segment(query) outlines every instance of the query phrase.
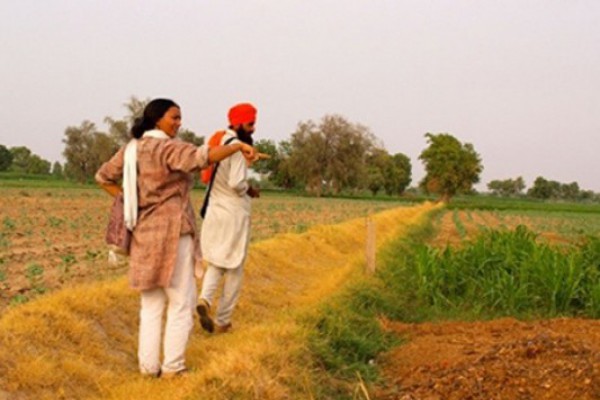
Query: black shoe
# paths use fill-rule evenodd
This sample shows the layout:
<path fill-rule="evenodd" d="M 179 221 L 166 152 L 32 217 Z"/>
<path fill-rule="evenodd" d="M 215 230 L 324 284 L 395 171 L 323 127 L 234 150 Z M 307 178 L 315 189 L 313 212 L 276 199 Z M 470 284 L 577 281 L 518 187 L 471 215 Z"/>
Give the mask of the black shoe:
<path fill-rule="evenodd" d="M 207 301 L 203 299 L 200 299 L 200 303 L 197 305 L 196 309 L 199 316 L 200 324 L 204 330 L 210 333 L 214 333 L 214 323 L 210 315 L 210 307 Z"/>

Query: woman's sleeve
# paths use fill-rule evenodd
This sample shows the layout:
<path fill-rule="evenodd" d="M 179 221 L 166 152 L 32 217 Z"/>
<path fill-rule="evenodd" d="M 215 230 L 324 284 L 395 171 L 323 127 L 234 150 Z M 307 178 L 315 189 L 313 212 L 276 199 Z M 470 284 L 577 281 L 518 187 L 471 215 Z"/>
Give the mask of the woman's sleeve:
<path fill-rule="evenodd" d="M 95 180 L 101 185 L 108 184 L 118 184 L 122 179 L 123 173 L 124 155 L 125 145 L 119 149 L 119 150 L 113 157 L 102 165 L 97 172 L 95 176 Z"/>
<path fill-rule="evenodd" d="M 191 173 L 207 167 L 209 165 L 208 154 L 208 145 L 202 145 L 198 147 L 192 144 L 173 140 L 166 144 L 165 153 L 166 165 L 172 170 L 178 171 L 182 171 L 187 173 Z"/>

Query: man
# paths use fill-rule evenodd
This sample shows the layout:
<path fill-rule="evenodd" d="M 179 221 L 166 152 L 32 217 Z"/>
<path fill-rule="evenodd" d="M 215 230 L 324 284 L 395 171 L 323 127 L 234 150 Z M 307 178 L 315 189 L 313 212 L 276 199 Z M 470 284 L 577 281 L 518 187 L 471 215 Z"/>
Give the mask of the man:
<path fill-rule="evenodd" d="M 220 162 L 213 177 L 201 232 L 201 247 L 204 259 L 208 264 L 198 301 L 197 310 L 202 328 L 209 332 L 223 333 L 230 330 L 232 313 L 239 298 L 243 274 L 243 265 L 247 255 L 250 233 L 251 198 L 259 197 L 259 191 L 249 184 L 247 178 L 247 163 L 243 155 L 237 153 Z M 229 128 L 223 132 L 217 132 L 213 138 L 220 138 L 219 144 L 232 143 L 239 141 L 252 145 L 257 111 L 255 107 L 248 103 L 240 103 L 231 108 L 228 114 Z M 224 284 L 213 321 L 211 310 L 215 293 L 224 277 Z"/>

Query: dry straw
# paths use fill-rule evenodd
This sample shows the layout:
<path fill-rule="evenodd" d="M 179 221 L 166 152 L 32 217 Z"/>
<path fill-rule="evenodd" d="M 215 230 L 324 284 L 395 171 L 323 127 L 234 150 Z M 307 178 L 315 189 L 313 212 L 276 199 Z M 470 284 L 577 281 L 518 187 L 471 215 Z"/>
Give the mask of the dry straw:
<path fill-rule="evenodd" d="M 8 310 L 0 320 L 0 398 L 15 399 L 29 398 L 42 399 L 72 398 L 145 399 L 216 399 L 249 398 L 259 399 L 318 398 L 314 391 L 314 373 L 306 345 L 307 329 L 300 321 L 301 316 L 314 310 L 318 304 L 343 286 L 350 274 L 363 274 L 366 230 L 364 217 L 336 225 L 314 227 L 302 234 L 286 234 L 251 245 L 242 299 L 236 311 L 234 333 L 208 337 L 195 327 L 187 358 L 192 373 L 184 378 L 169 380 L 142 378 L 135 368 L 139 301 L 137 293 L 129 289 L 124 279 L 69 288 L 40 298 L 30 303 Z M 417 206 L 388 210 L 372 216 L 379 246 L 389 239 L 403 234 L 410 225 L 417 224 L 435 205 L 423 204 Z"/>

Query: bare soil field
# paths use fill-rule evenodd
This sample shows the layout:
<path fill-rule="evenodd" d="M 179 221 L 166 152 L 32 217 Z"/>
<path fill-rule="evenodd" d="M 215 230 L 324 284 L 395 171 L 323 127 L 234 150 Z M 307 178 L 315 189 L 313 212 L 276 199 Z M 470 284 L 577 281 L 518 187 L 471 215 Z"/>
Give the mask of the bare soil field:
<path fill-rule="evenodd" d="M 379 389 L 375 398 L 388 400 L 497 399 L 552 399 L 556 400 L 573 399 L 583 400 L 600 398 L 600 320 L 564 319 L 524 322 L 511 319 L 504 319 L 486 322 L 453 322 L 414 324 L 386 323 L 388 329 L 401 335 L 407 339 L 407 343 L 386 354 L 380 360 L 387 384 Z"/>
<path fill-rule="evenodd" d="M 0 197 L 0 311 L 11 304 L 20 304 L 42 294 L 70 285 L 106 279 L 124 275 L 128 267 L 124 260 L 118 266 L 107 263 L 107 249 L 104 243 L 104 236 L 111 200 L 110 196 L 101 190 L 94 188 L 77 189 L 3 188 Z M 379 201 L 357 201 L 338 199 L 321 199 L 271 195 L 264 195 L 253 202 L 252 229 L 252 241 L 259 241 L 281 233 L 294 232 L 299 233 L 316 224 L 332 224 L 398 206 L 398 203 Z M 193 191 L 192 204 L 197 208 L 201 207 L 203 191 Z M 198 216 L 197 222 L 200 227 L 202 221 Z"/>

